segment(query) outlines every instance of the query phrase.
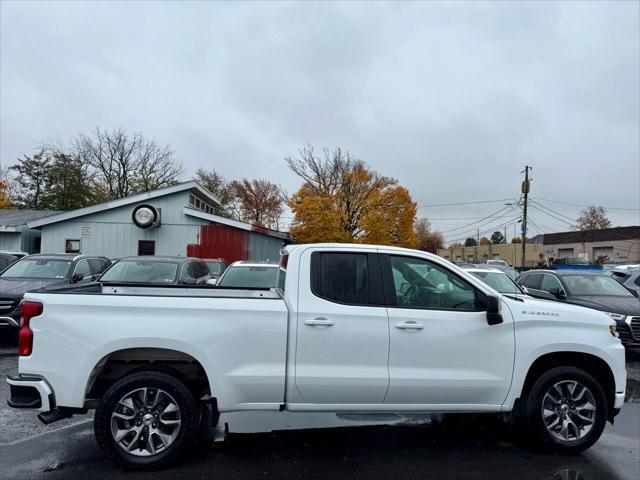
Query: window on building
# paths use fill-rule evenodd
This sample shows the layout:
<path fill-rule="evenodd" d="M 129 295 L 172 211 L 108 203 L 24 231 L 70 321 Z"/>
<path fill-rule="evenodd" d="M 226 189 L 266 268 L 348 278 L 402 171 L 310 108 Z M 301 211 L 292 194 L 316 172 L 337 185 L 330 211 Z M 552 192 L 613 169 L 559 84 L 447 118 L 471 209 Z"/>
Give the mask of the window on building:
<path fill-rule="evenodd" d="M 592 260 L 605 259 L 614 259 L 614 248 L 610 246 L 605 246 L 603 247 L 593 247 L 593 253 Z"/>
<path fill-rule="evenodd" d="M 559 248 L 558 251 L 558 258 L 570 258 L 574 256 L 574 249 L 572 248 Z"/>
<path fill-rule="evenodd" d="M 189 195 L 189 205 L 192 205 L 193 206 L 195 202 L 195 197 L 193 195 Z"/>
<path fill-rule="evenodd" d="M 145 240 L 140 240 L 138 243 L 138 254 L 139 256 L 148 255 L 155 255 L 155 241 Z"/>
<path fill-rule="evenodd" d="M 76 239 L 67 239 L 65 242 L 65 253 L 70 253 L 79 254 L 80 252 L 80 240 Z"/>

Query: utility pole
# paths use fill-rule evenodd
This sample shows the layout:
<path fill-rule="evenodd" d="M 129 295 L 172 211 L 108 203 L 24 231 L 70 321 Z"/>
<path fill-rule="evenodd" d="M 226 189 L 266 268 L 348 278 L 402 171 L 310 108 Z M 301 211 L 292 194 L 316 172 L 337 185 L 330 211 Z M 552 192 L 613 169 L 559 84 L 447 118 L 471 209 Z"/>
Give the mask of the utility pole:
<path fill-rule="evenodd" d="M 522 230 L 522 251 L 521 266 L 524 271 L 525 265 L 526 244 L 527 226 L 527 215 L 528 195 L 530 191 L 529 166 L 525 166 L 525 179 L 522 183 L 521 191 L 523 195 L 523 207 Z"/>

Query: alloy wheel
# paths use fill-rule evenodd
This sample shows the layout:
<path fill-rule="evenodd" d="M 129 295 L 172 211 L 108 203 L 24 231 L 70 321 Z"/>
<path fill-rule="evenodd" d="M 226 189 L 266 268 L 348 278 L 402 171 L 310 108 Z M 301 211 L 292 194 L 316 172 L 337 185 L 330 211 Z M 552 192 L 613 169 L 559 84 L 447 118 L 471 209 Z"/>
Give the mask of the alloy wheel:
<path fill-rule="evenodd" d="M 163 389 L 149 387 L 142 387 L 129 392 L 118 401 L 111 415 L 111 432 L 113 439 L 118 446 L 131 455 L 148 457 L 166 451 L 173 443 L 177 437 L 181 426 L 180 408 L 174 398 Z"/>
<path fill-rule="evenodd" d="M 586 386 L 576 380 L 563 380 L 553 385 L 543 397 L 542 408 L 542 417 L 548 432 L 556 439 L 566 442 L 575 442 L 585 437 L 591 430 L 595 421 L 596 413 L 596 402 L 592 393 Z"/>

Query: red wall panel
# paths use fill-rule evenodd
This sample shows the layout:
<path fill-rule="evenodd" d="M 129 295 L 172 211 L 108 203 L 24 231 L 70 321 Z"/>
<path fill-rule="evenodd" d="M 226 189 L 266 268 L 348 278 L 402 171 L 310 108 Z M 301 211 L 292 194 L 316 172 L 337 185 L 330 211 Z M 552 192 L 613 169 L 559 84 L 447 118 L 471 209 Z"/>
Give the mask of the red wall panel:
<path fill-rule="evenodd" d="M 216 224 L 209 224 L 201 227 L 196 244 L 191 244 L 187 245 L 187 255 L 202 258 L 223 258 L 230 263 L 235 261 L 248 259 L 249 236 L 249 232 L 224 225 Z"/>

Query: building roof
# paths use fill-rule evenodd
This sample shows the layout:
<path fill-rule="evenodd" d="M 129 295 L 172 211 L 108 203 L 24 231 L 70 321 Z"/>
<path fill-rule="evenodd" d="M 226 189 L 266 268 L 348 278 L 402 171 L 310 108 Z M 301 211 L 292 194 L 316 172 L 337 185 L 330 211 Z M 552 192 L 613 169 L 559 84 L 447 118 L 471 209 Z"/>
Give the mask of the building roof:
<path fill-rule="evenodd" d="M 574 243 L 599 242 L 622 240 L 636 240 L 640 239 L 640 226 L 627 226 L 625 227 L 617 227 L 605 229 L 588 230 L 584 230 L 544 234 L 543 245 L 569 244 Z"/>
<path fill-rule="evenodd" d="M 192 190 L 197 191 L 216 204 L 220 205 L 220 200 L 207 189 L 195 181 L 188 181 L 168 187 L 148 192 L 137 194 L 129 197 L 106 202 L 44 218 L 28 222 L 28 228 L 38 228 L 47 225 L 101 212 L 107 210 L 137 203 L 179 192 Z"/>
<path fill-rule="evenodd" d="M 251 224 L 211 214 L 195 209 L 187 207 L 184 207 L 183 212 L 184 214 L 212 222 L 221 224 L 248 231 L 251 231 L 262 234 L 291 241 L 293 240 L 293 235 L 287 232 L 282 232 Z"/>
<path fill-rule="evenodd" d="M 30 222 L 62 213 L 64 212 L 52 210 L 29 210 L 25 209 L 21 210 L 15 209 L 0 209 L 0 232 L 20 232 L 24 226 Z"/>

